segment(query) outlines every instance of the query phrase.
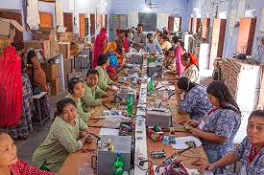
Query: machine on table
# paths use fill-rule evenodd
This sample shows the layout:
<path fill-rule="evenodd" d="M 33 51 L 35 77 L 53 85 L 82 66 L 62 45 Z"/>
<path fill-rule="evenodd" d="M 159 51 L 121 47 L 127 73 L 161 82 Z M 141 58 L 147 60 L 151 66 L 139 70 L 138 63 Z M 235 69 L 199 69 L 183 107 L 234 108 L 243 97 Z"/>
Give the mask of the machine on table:
<path fill-rule="evenodd" d="M 114 168 L 113 168 L 117 153 L 121 153 L 124 164 L 124 168 L 123 166 L 124 171 L 130 171 L 131 157 L 131 140 L 132 142 L 131 136 L 102 136 L 100 141 L 98 143 L 98 169 L 97 171 L 99 175 L 112 175 L 114 172 Z"/>
<path fill-rule="evenodd" d="M 169 129 L 172 123 L 172 116 L 170 110 L 165 108 L 152 108 L 148 107 L 147 109 L 146 120 L 146 126 L 151 126 L 158 125 L 163 129 Z"/>

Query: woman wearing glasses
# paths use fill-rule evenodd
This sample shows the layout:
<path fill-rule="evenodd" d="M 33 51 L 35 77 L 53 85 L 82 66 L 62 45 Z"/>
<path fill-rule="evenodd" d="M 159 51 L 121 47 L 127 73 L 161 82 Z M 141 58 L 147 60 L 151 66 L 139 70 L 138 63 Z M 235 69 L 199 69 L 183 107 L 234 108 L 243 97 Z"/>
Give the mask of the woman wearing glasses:
<path fill-rule="evenodd" d="M 44 166 L 48 169 L 54 172 L 58 172 L 69 153 L 74 153 L 82 148 L 88 135 L 88 129 L 87 124 L 84 123 L 82 119 L 78 117 L 76 107 L 75 101 L 69 98 L 61 99 L 57 104 L 57 110 L 55 114 L 55 119 L 52 125 L 49 133 L 46 138 L 43 142 L 35 151 L 32 158 L 33 163 L 36 167 L 40 168 Z"/>

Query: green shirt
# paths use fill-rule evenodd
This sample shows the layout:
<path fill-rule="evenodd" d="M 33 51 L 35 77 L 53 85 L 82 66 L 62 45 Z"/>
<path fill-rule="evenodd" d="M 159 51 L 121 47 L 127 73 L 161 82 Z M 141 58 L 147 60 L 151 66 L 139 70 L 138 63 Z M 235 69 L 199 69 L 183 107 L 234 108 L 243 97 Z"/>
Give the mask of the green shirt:
<path fill-rule="evenodd" d="M 113 84 L 113 82 L 109 77 L 107 71 L 100 66 L 97 66 L 96 69 L 98 71 L 99 75 L 98 85 L 101 89 L 105 91 L 112 82 Z"/>
<path fill-rule="evenodd" d="M 46 166 L 52 171 L 57 173 L 60 169 L 63 163 L 66 159 L 69 153 L 73 153 L 77 151 L 82 148 L 83 145 L 82 142 L 76 140 L 79 138 L 79 132 L 87 128 L 87 126 L 77 115 L 76 121 L 76 125 L 74 126 L 71 125 L 62 119 L 61 117 L 57 116 L 54 121 L 46 138 L 41 145 L 37 148 L 33 154 L 32 161 L 35 166 L 39 168 L 40 168 L 42 164 L 46 161 L 47 162 Z"/>
<path fill-rule="evenodd" d="M 95 86 L 94 88 L 89 87 L 85 82 L 84 88 L 85 86 L 85 93 L 83 97 L 81 98 L 82 106 L 82 107 L 84 111 L 88 111 L 88 108 L 91 107 L 97 106 L 102 104 L 102 100 L 101 98 L 103 94 L 106 94 L 106 92 L 104 92 L 99 86 Z"/>
<path fill-rule="evenodd" d="M 76 103 L 77 107 L 77 112 L 82 120 L 86 123 L 88 123 L 89 119 L 90 119 L 91 115 L 88 110 L 88 107 L 87 110 L 83 111 L 85 110 L 83 109 L 81 99 L 79 99 L 76 101 L 72 95 L 73 94 L 68 94 L 66 97 L 73 99 Z"/>

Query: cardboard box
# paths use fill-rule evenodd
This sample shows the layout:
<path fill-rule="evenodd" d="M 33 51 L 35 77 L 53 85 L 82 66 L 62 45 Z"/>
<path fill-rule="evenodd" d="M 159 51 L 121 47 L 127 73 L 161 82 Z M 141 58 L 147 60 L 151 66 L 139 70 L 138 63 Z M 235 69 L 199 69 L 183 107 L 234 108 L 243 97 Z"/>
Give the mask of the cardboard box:
<path fill-rule="evenodd" d="M 60 79 L 58 78 L 55 79 L 50 81 L 51 83 L 51 95 L 55 95 L 61 91 Z"/>
<path fill-rule="evenodd" d="M 42 51 L 42 53 L 45 58 L 46 59 L 50 59 L 51 57 L 51 46 L 50 41 L 46 40 L 40 41 L 34 40 L 30 40 L 32 41 L 25 41 L 24 44 L 24 48 L 27 49 L 31 47 L 31 48 L 36 49 L 41 49 Z"/>
<path fill-rule="evenodd" d="M 65 32 L 61 33 L 58 33 L 58 40 L 62 42 L 71 42 L 73 39 L 73 33 L 71 32 Z"/>
<path fill-rule="evenodd" d="M 0 18 L 0 36 L 8 37 L 9 38 L 13 39 L 15 35 L 15 29 L 16 29 L 21 32 L 23 32 L 24 28 L 15 20 L 8 19 L 2 18 Z"/>
<path fill-rule="evenodd" d="M 46 79 L 49 81 L 52 81 L 58 78 L 58 64 L 52 64 L 50 65 L 41 65 L 42 68 L 46 75 Z"/>
<path fill-rule="evenodd" d="M 56 41 L 51 41 L 50 44 L 51 45 L 50 48 L 50 52 L 51 58 L 52 58 L 60 54 L 59 43 Z"/>
<path fill-rule="evenodd" d="M 61 42 L 60 44 L 59 42 L 59 47 L 60 53 L 62 53 L 64 58 L 69 59 L 70 59 L 70 42 Z"/>
<path fill-rule="evenodd" d="M 55 29 L 47 28 L 41 28 L 38 30 L 32 30 L 31 33 L 32 31 L 32 36 L 34 40 L 45 40 L 56 41 L 57 39 L 57 34 Z"/>
<path fill-rule="evenodd" d="M 12 39 L 11 38 L 1 37 L 0 38 L 0 55 L 1 55 L 6 46 L 11 45 L 12 41 Z"/>

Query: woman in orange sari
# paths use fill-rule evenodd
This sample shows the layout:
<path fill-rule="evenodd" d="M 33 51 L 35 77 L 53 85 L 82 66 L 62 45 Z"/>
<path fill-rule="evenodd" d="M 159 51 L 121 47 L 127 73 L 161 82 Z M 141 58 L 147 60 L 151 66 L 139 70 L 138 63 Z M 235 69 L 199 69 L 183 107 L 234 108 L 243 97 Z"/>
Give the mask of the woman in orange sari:
<path fill-rule="evenodd" d="M 93 55 L 92 66 L 94 69 L 97 65 L 97 60 L 100 54 L 102 54 L 105 50 L 107 46 L 107 32 L 106 28 L 102 28 L 100 31 L 100 32 L 97 36 L 94 44 Z"/>

